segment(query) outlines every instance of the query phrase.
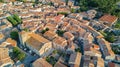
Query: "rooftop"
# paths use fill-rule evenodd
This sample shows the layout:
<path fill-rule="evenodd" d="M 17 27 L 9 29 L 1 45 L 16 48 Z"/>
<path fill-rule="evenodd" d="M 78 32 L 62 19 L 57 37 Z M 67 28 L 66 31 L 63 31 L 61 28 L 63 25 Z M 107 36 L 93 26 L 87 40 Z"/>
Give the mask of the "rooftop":
<path fill-rule="evenodd" d="M 62 46 L 66 46 L 62 43 L 64 42 L 67 42 L 67 40 L 61 37 L 56 37 L 53 41 L 53 42 Z"/>
<path fill-rule="evenodd" d="M 65 32 L 64 35 L 65 38 L 68 39 L 74 38 L 74 35 L 73 34 L 69 32 Z"/>
<path fill-rule="evenodd" d="M 11 43 L 9 44 L 15 47 L 17 44 L 18 43 L 14 40 L 10 38 L 9 38 L 4 42 Z"/>
<path fill-rule="evenodd" d="M 55 67 L 67 67 L 67 66 L 58 61 L 54 66 Z"/>
<path fill-rule="evenodd" d="M 0 35 L 0 40 L 4 38 L 4 36 L 1 32 Z"/>
<path fill-rule="evenodd" d="M 31 36 L 26 42 L 27 44 L 34 48 L 38 50 L 40 50 L 42 46 L 46 43 L 51 42 L 41 36 L 37 34 L 33 33 L 29 35 Z"/>
<path fill-rule="evenodd" d="M 57 35 L 55 32 L 51 31 L 46 31 L 44 34 L 45 37 L 47 38 L 54 39 Z"/>
<path fill-rule="evenodd" d="M 35 62 L 34 61 L 32 65 L 34 66 L 32 67 L 52 67 L 52 65 L 48 63 L 48 62 L 41 58 L 37 59 Z"/>
<path fill-rule="evenodd" d="M 118 17 L 110 15 L 104 15 L 98 20 L 108 22 L 108 24 L 106 25 L 110 26 L 115 22 L 117 21 Z"/>
<path fill-rule="evenodd" d="M 81 54 L 77 52 L 78 53 L 75 53 L 71 54 L 69 62 L 69 64 L 73 66 L 74 65 L 79 67 L 80 66 L 81 58 Z"/>
<path fill-rule="evenodd" d="M 0 66 L 7 63 L 12 62 L 13 62 L 9 56 L 9 52 L 8 54 L 9 49 L 8 48 L 4 48 L 0 47 Z"/>

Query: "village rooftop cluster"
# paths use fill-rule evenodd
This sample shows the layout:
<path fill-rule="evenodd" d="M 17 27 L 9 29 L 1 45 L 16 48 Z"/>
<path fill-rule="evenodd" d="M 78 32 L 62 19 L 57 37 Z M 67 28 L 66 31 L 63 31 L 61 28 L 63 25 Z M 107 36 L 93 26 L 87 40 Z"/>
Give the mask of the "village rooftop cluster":
<path fill-rule="evenodd" d="M 31 2 L 21 2 L 17 1 L 5 3 L 0 3 L 0 67 L 120 67 L 120 56 L 116 54 L 115 53 L 112 49 L 111 44 L 116 44 L 116 42 L 112 43 L 108 41 L 103 37 L 105 37 L 102 33 L 105 31 L 112 31 L 116 34 L 116 30 L 112 28 L 119 19 L 118 17 L 107 14 L 102 15 L 98 18 L 96 18 L 97 11 L 93 9 L 94 10 L 89 10 L 85 12 L 80 12 L 79 10 L 80 6 L 74 6 L 74 2 L 73 0 L 69 0 L 68 4 L 66 6 L 66 2 L 61 0 L 51 0 L 41 1 L 39 0 L 40 4 L 35 4 L 33 3 L 29 0 Z M 119 39 L 120 37 L 115 36 Z M 117 43 L 120 43 L 118 40 Z"/>

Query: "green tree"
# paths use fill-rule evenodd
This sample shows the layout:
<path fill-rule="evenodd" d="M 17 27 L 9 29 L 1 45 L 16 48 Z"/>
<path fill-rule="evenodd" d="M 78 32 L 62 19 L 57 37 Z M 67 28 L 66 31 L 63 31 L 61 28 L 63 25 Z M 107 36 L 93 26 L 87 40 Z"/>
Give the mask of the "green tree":
<path fill-rule="evenodd" d="M 4 2 L 4 0 L 0 0 L 0 2 Z"/>
<path fill-rule="evenodd" d="M 54 54 L 58 53 L 58 51 L 56 50 L 54 50 L 53 53 Z"/>
<path fill-rule="evenodd" d="M 66 5 L 68 5 L 69 0 L 65 0 Z"/>
<path fill-rule="evenodd" d="M 63 36 L 63 35 L 65 31 L 61 30 L 57 30 L 57 32 L 56 32 L 59 36 Z"/>
<path fill-rule="evenodd" d="M 17 22 L 10 16 L 6 18 L 8 19 L 7 20 L 10 22 L 12 22 L 10 23 L 14 26 L 17 26 Z"/>
<path fill-rule="evenodd" d="M 116 39 L 114 35 L 107 35 L 105 38 L 106 40 L 112 43 L 116 41 Z"/>
<path fill-rule="evenodd" d="M 39 0 L 35 0 L 35 4 L 38 4 L 39 2 Z"/>
<path fill-rule="evenodd" d="M 59 15 L 60 14 L 65 15 L 65 17 L 69 15 L 68 14 L 67 12 L 60 12 L 56 13 Z"/>
<path fill-rule="evenodd" d="M 23 52 L 22 53 L 18 47 L 13 47 L 12 58 L 13 59 L 17 58 L 18 60 L 22 61 L 25 57 L 26 56 Z"/>
<path fill-rule="evenodd" d="M 23 22 L 22 21 L 20 17 L 16 14 L 12 14 L 14 15 L 12 16 L 19 24 Z"/>
<path fill-rule="evenodd" d="M 13 26 L 17 26 L 17 25 L 22 23 L 21 17 L 20 19 L 19 16 L 16 14 L 11 15 L 13 16 L 8 16 L 7 19 Z"/>
<path fill-rule="evenodd" d="M 49 31 L 49 28 L 44 29 L 47 31 Z"/>
<path fill-rule="evenodd" d="M 49 2 L 48 5 L 53 6 L 54 6 L 54 3 L 53 2 Z"/>
<path fill-rule="evenodd" d="M 19 39 L 18 32 L 17 31 L 13 31 L 10 33 L 10 37 L 15 40 L 18 40 Z"/>
<path fill-rule="evenodd" d="M 43 34 L 50 29 L 48 28 L 45 29 L 40 32 Z"/>
<path fill-rule="evenodd" d="M 22 29 L 27 32 L 29 32 L 29 29 L 27 28 Z"/>
<path fill-rule="evenodd" d="M 120 1 L 120 0 L 109 0 L 111 1 L 107 0 L 76 0 L 77 3 L 78 1 L 80 8 L 81 11 L 85 11 L 89 9 L 94 9 L 94 8 L 98 10 L 99 11 L 103 12 L 104 13 L 112 14 L 117 16 L 120 17 L 120 10 L 117 8 L 116 3 Z M 119 15 L 118 16 L 118 14 L 119 14 Z"/>
<path fill-rule="evenodd" d="M 73 8 L 71 8 L 71 13 L 75 13 L 77 11 Z"/>
<path fill-rule="evenodd" d="M 79 48 L 77 48 L 76 47 L 75 52 L 81 52 L 81 49 Z"/>
<path fill-rule="evenodd" d="M 104 32 L 100 30 L 99 32 L 105 37 L 108 35 Z"/>
<path fill-rule="evenodd" d="M 115 28 L 116 28 L 120 29 L 120 24 L 115 24 Z"/>

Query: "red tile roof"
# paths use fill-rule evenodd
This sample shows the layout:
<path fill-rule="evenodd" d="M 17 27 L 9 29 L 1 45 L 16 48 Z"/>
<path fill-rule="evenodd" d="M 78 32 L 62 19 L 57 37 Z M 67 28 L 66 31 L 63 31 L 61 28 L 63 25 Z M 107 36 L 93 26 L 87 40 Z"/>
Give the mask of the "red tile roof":
<path fill-rule="evenodd" d="M 115 22 L 117 21 L 118 17 L 110 15 L 105 15 L 103 16 L 98 20 L 103 21 L 111 23 L 107 25 L 109 25 L 109 26 Z"/>

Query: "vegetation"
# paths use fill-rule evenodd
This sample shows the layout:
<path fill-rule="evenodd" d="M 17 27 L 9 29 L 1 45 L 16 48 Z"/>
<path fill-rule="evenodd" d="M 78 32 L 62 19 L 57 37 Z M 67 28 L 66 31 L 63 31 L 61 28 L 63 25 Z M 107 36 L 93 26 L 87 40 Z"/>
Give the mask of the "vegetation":
<path fill-rule="evenodd" d="M 19 36 L 17 31 L 13 31 L 10 33 L 10 37 L 15 40 L 19 40 Z"/>
<path fill-rule="evenodd" d="M 120 20 L 118 20 L 118 21 L 115 25 L 116 30 L 117 29 L 120 29 Z"/>
<path fill-rule="evenodd" d="M 108 35 L 104 32 L 100 30 L 99 31 L 104 37 Z"/>
<path fill-rule="evenodd" d="M 66 5 L 68 5 L 68 1 L 70 0 L 65 0 Z"/>
<path fill-rule="evenodd" d="M 13 60 L 17 59 L 21 61 L 24 60 L 24 59 L 26 55 L 22 52 L 20 50 L 18 47 L 13 47 L 13 50 L 11 54 L 10 54 L 12 59 L 15 59 Z"/>
<path fill-rule="evenodd" d="M 54 6 L 54 3 L 53 2 L 49 2 L 48 5 L 53 6 Z"/>
<path fill-rule="evenodd" d="M 77 11 L 73 8 L 71 8 L 71 13 L 75 13 Z"/>
<path fill-rule="evenodd" d="M 49 28 L 45 28 L 47 29 L 41 31 L 42 35 L 43 34 L 47 31 L 49 30 Z"/>
<path fill-rule="evenodd" d="M 59 36 L 63 36 L 63 35 L 65 31 L 61 30 L 57 30 L 57 32 L 56 32 Z"/>
<path fill-rule="evenodd" d="M 26 0 L 18 0 L 16 1 L 27 2 L 27 0 Z"/>
<path fill-rule="evenodd" d="M 118 24 L 115 24 L 115 28 L 120 29 L 120 24 L 116 23 Z"/>
<path fill-rule="evenodd" d="M 81 52 L 81 49 L 79 48 L 77 48 L 76 47 L 75 52 Z"/>
<path fill-rule="evenodd" d="M 13 26 L 17 26 L 17 22 L 14 20 L 12 16 L 8 16 L 10 17 L 7 17 L 7 19 L 10 23 L 11 21 L 11 23 Z"/>
<path fill-rule="evenodd" d="M 23 22 L 22 21 L 17 14 L 13 14 L 13 17 L 19 24 Z"/>
<path fill-rule="evenodd" d="M 27 32 L 29 32 L 29 29 L 27 28 L 22 29 Z"/>
<path fill-rule="evenodd" d="M 35 0 L 35 4 L 38 4 L 39 2 L 39 0 Z"/>
<path fill-rule="evenodd" d="M 7 17 L 7 19 L 10 23 L 11 21 L 11 23 L 13 26 L 17 26 L 17 25 L 22 23 L 22 21 L 17 14 L 13 14 L 12 16 Z"/>
<path fill-rule="evenodd" d="M 116 38 L 113 32 L 107 32 L 99 31 L 104 37 L 106 40 L 112 43 L 116 41 Z"/>
<path fill-rule="evenodd" d="M 61 14 L 67 16 L 68 16 L 68 13 L 66 12 L 59 12 L 57 13 L 58 15 Z"/>
<path fill-rule="evenodd" d="M 116 5 L 116 3 L 120 1 L 120 0 L 109 0 L 111 1 L 107 0 L 76 0 L 75 3 L 76 1 L 81 8 L 80 9 L 81 11 L 85 11 L 89 9 L 95 9 L 101 12 L 110 14 L 115 15 L 119 17 L 120 17 L 120 10 Z"/>
<path fill-rule="evenodd" d="M 4 0 L 0 0 L 0 2 L 4 2 Z"/>
<path fill-rule="evenodd" d="M 53 54 L 57 54 L 58 52 L 59 51 L 55 50 L 54 49 Z"/>
<path fill-rule="evenodd" d="M 112 43 L 116 41 L 116 39 L 114 35 L 112 35 L 108 34 L 105 38 L 106 40 Z"/>
<path fill-rule="evenodd" d="M 26 2 L 37 3 L 38 3 L 38 0 L 17 0 L 15 1 Z"/>
<path fill-rule="evenodd" d="M 50 56 L 48 56 L 47 58 L 46 56 L 46 61 L 53 65 L 54 66 L 57 61 L 54 57 Z"/>
<path fill-rule="evenodd" d="M 120 54 L 120 46 L 116 45 L 111 47 L 113 48 L 112 49 L 115 54 Z"/>

